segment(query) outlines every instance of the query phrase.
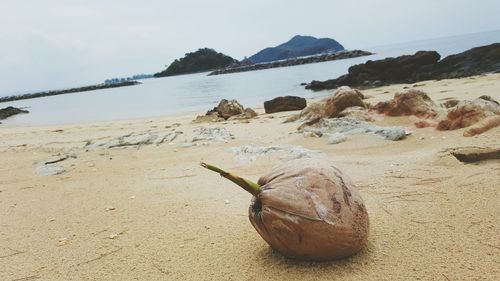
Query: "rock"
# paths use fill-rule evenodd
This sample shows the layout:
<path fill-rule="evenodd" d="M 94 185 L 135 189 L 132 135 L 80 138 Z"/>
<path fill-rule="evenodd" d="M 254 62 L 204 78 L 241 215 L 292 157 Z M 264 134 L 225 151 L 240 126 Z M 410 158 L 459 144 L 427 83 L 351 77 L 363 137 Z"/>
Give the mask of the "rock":
<path fill-rule="evenodd" d="M 197 116 L 195 120 L 192 122 L 197 123 L 216 122 L 224 121 L 225 119 L 221 117 L 220 116 L 217 112 L 207 112 L 207 114 L 205 115 L 201 115 Z"/>
<path fill-rule="evenodd" d="M 41 163 L 36 169 L 37 174 L 41 176 L 50 176 L 62 174 L 66 172 L 66 169 L 63 167 L 58 165 L 52 164 L 46 164 L 48 165 Z"/>
<path fill-rule="evenodd" d="M 347 108 L 357 106 L 365 108 L 366 106 L 363 101 L 362 101 L 364 97 L 360 91 L 344 86 L 336 90 L 330 97 L 326 98 L 325 103 L 325 107 L 324 111 L 325 117 L 331 118 L 334 117 L 338 117 L 341 112 Z"/>
<path fill-rule="evenodd" d="M 8 106 L 8 107 L 0 109 L 0 120 L 5 119 L 12 116 L 19 114 L 23 114 L 29 113 L 29 111 L 14 107 L 10 106 Z"/>
<path fill-rule="evenodd" d="M 343 142 L 347 140 L 346 135 L 343 133 L 334 133 L 332 134 L 328 134 L 328 143 L 331 144 L 338 144 Z"/>
<path fill-rule="evenodd" d="M 232 116 L 226 120 L 229 120 L 227 121 L 236 120 L 247 120 L 255 117 L 259 115 L 254 111 L 254 110 L 250 108 L 246 108 L 242 114 Z"/>
<path fill-rule="evenodd" d="M 110 148 L 132 146 L 137 146 L 150 145 L 154 144 L 158 145 L 165 142 L 172 142 L 178 135 L 183 133 L 180 131 L 170 131 L 163 133 L 132 133 L 115 138 L 93 141 L 88 141 L 84 148 L 88 149 L 105 148 Z"/>
<path fill-rule="evenodd" d="M 500 126 L 500 115 L 493 115 L 495 116 L 490 116 L 483 119 L 478 122 L 465 130 L 463 134 L 464 137 L 471 137 L 482 133 L 496 127 Z"/>
<path fill-rule="evenodd" d="M 233 147 L 229 150 L 236 155 L 235 160 L 241 163 L 247 163 L 253 161 L 262 156 L 280 152 L 283 153 L 282 159 L 289 160 L 293 159 L 306 158 L 319 158 L 324 155 L 319 151 L 306 149 L 300 146 L 283 145 L 279 144 L 278 145 L 266 146 L 245 145 L 238 147 Z"/>
<path fill-rule="evenodd" d="M 456 99 L 451 99 L 449 100 L 448 100 L 442 103 L 441 105 L 446 108 L 451 108 L 456 106 L 460 101 Z"/>
<path fill-rule="evenodd" d="M 204 115 L 200 116 L 197 116 L 193 122 L 195 123 L 214 122 L 218 122 L 228 120 L 240 120 L 249 119 L 258 116 L 256 112 L 250 108 L 244 109 L 242 105 L 235 100 L 230 100 L 222 99 L 217 106 L 210 110 Z"/>
<path fill-rule="evenodd" d="M 387 102 L 380 102 L 374 107 L 377 112 L 391 116 L 405 116 L 412 115 L 423 118 L 431 118 L 436 116 L 437 112 L 434 104 L 427 94 L 421 91 L 412 89 L 402 93 L 396 93 L 393 99 Z"/>
<path fill-rule="evenodd" d="M 399 127 L 381 127 L 367 122 L 349 118 L 332 118 L 330 119 L 323 119 L 311 126 L 305 126 L 301 129 L 305 132 L 315 132 L 315 133 L 329 136 L 336 133 L 341 134 L 356 134 L 369 133 L 383 138 L 387 140 L 397 141 L 405 138 L 407 134 L 403 128 Z"/>
<path fill-rule="evenodd" d="M 207 114 L 210 112 L 216 112 L 218 113 L 220 117 L 224 118 L 226 120 L 230 117 L 236 115 L 238 115 L 244 113 L 244 108 L 238 101 L 234 100 L 230 100 L 222 99 L 217 106 L 211 111 L 207 112 Z"/>
<path fill-rule="evenodd" d="M 412 55 L 406 55 L 393 58 L 388 58 L 374 61 L 370 60 L 365 63 L 352 66 L 348 69 L 348 74 L 342 75 L 336 79 L 328 80 L 323 82 L 317 81 L 312 81 L 305 89 L 317 90 L 337 88 L 344 85 L 357 87 L 362 86 L 376 86 L 387 85 L 393 83 L 412 83 L 417 81 L 413 77 L 417 74 L 418 70 L 424 66 L 435 64 L 440 59 L 440 55 L 434 51 L 420 51 Z"/>
<path fill-rule="evenodd" d="M 341 87 L 335 91 L 328 97 L 316 103 L 314 103 L 303 109 L 299 117 L 305 120 L 310 121 L 320 118 L 326 118 L 339 117 L 341 113 L 346 109 L 352 107 L 356 107 L 367 108 L 363 101 L 364 96 L 361 92 L 355 89 L 345 86 L 346 87 Z"/>
<path fill-rule="evenodd" d="M 447 114 L 446 119 L 440 121 L 437 126 L 437 130 L 453 130 L 468 127 L 474 124 L 487 117 L 500 114 L 500 106 L 495 102 L 479 98 L 472 101 L 463 101 L 461 102 Z"/>
<path fill-rule="evenodd" d="M 214 141 L 227 142 L 232 139 L 234 139 L 234 137 L 228 130 L 223 127 L 202 127 L 194 130 L 195 134 L 191 142 L 206 141 Z"/>
<path fill-rule="evenodd" d="M 257 112 L 256 112 L 251 108 L 247 108 L 244 110 L 244 114 L 247 119 L 253 118 L 258 116 Z"/>
<path fill-rule="evenodd" d="M 348 73 L 337 78 L 325 81 L 313 81 L 305 87 L 307 89 L 316 90 L 331 89 L 346 85 L 353 87 L 370 87 L 400 83 L 414 83 L 419 81 L 437 79 L 446 79 L 471 76 L 489 72 L 496 72 L 500 71 L 500 43 L 495 43 L 490 45 L 474 48 L 459 54 L 451 55 L 439 61 L 440 55 L 434 51 L 420 51 L 412 55 L 408 55 L 374 61 L 367 61 L 366 63 L 353 66 L 349 68 Z"/>
<path fill-rule="evenodd" d="M 476 147 L 465 147 L 463 148 L 456 148 L 451 150 L 450 153 L 452 155 L 460 161 L 466 163 L 479 162 L 479 161 L 495 159 L 500 159 L 500 148 Z"/>
<path fill-rule="evenodd" d="M 303 98 L 295 96 L 287 96 L 283 97 L 278 97 L 268 101 L 265 101 L 264 104 L 265 112 L 268 113 L 272 113 L 284 111 L 288 111 L 301 110 L 305 108 L 307 104 L 305 98 Z"/>
<path fill-rule="evenodd" d="M 354 107 L 349 107 L 345 109 L 338 114 L 338 117 L 349 117 L 349 118 L 361 120 L 366 121 L 373 121 L 373 119 L 370 115 L 366 108 L 358 106 L 352 106 Z"/>

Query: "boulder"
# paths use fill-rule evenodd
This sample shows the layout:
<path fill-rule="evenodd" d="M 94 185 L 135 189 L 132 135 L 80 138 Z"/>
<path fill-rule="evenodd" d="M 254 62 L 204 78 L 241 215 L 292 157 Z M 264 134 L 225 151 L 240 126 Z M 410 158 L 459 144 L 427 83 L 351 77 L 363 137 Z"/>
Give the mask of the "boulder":
<path fill-rule="evenodd" d="M 272 113 L 284 111 L 288 111 L 301 110 L 305 108 L 307 104 L 305 98 L 294 96 L 286 96 L 282 97 L 278 97 L 268 101 L 264 102 L 265 113 Z"/>
<path fill-rule="evenodd" d="M 307 122 L 307 123 L 316 122 L 323 118 L 341 117 L 344 110 L 351 107 L 356 107 L 367 108 L 366 104 L 363 101 L 364 97 L 361 91 L 345 86 L 336 90 L 328 97 L 316 103 L 311 104 L 301 111 L 300 115 L 291 117 L 285 122 L 292 122 L 301 119 Z"/>
<path fill-rule="evenodd" d="M 363 101 L 364 97 L 360 91 L 343 86 L 338 89 L 329 97 L 324 100 L 325 106 L 324 111 L 325 117 L 329 118 L 336 117 L 343 111 L 347 108 L 355 106 L 365 108 L 366 106 Z"/>
<path fill-rule="evenodd" d="M 244 113 L 244 108 L 238 101 L 234 100 L 230 100 L 222 99 L 217 106 L 211 111 L 207 112 L 207 114 L 212 112 L 216 112 L 220 115 L 219 116 L 227 120 L 228 118 L 232 116 L 237 115 Z"/>
<path fill-rule="evenodd" d="M 500 43 L 495 43 L 490 45 L 474 48 L 461 53 L 449 56 L 439 61 L 440 55 L 434 51 L 420 51 L 412 55 L 406 55 L 393 58 L 386 58 L 381 60 L 371 61 L 350 67 L 347 73 L 335 79 L 324 81 L 313 81 L 305 87 L 308 89 L 315 90 L 332 89 L 345 85 L 353 87 L 372 87 L 397 83 L 414 83 L 419 81 L 437 79 L 445 79 L 471 76 L 491 72 L 496 72 L 500 71 Z"/>
<path fill-rule="evenodd" d="M 383 114 L 390 116 L 407 116 L 412 115 L 423 118 L 431 118 L 436 116 L 437 112 L 434 104 L 427 94 L 421 91 L 412 89 L 402 93 L 396 93 L 393 99 L 387 102 L 380 102 L 374 107 L 377 112 Z"/>
<path fill-rule="evenodd" d="M 468 127 L 476 123 L 485 118 L 496 115 L 500 114 L 500 106 L 494 101 L 487 100 L 482 98 L 479 98 L 472 101 L 461 101 L 456 107 L 449 111 L 445 119 L 440 121 L 437 126 L 437 130 L 453 130 Z"/>
<path fill-rule="evenodd" d="M 10 106 L 8 106 L 8 107 L 0 109 L 0 120 L 5 119 L 14 115 L 25 113 L 29 113 L 29 111 L 14 107 Z"/>

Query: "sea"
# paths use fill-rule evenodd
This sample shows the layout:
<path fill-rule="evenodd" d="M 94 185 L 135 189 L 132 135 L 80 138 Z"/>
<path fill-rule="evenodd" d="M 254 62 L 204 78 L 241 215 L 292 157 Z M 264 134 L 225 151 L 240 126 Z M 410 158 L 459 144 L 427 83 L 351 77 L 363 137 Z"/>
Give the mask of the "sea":
<path fill-rule="evenodd" d="M 216 106 L 221 99 L 237 99 L 244 107 L 263 107 L 263 102 L 279 96 L 289 95 L 310 98 L 316 98 L 328 95 L 329 91 L 313 92 L 305 89 L 301 84 L 316 80 L 332 79 L 346 73 L 350 66 L 372 60 L 411 54 L 421 50 L 436 50 L 443 58 L 448 55 L 462 52 L 474 47 L 500 42 L 500 30 L 492 31 L 379 46 L 356 48 L 373 52 L 374 55 L 349 59 L 239 73 L 210 76 L 204 73 L 141 80 L 140 85 L 38 98 L 4 103 L 0 103 L 0 108 L 11 106 L 26 108 L 31 113 L 17 115 L 2 121 L 1 126 L 23 126 L 71 124 L 137 118 L 146 118 L 177 114 L 192 113 L 194 118 L 196 114 L 202 114 Z"/>

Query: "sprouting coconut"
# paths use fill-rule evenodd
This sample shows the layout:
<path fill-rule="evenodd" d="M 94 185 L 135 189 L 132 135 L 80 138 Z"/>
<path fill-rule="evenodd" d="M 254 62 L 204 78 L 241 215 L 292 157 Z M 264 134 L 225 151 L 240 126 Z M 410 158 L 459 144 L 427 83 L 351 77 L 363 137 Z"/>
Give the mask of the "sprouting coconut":
<path fill-rule="evenodd" d="M 216 172 L 240 186 L 249 192 L 254 196 L 249 209 L 249 219 L 256 230 L 271 247 L 288 257 L 307 260 L 328 260 L 348 257 L 358 252 L 367 241 L 369 222 L 367 211 L 360 195 L 353 183 L 338 169 L 326 161 L 315 159 L 300 159 L 287 162 L 276 167 L 266 175 L 262 176 L 257 183 L 236 176 L 211 165 L 202 162 L 201 166 Z"/>

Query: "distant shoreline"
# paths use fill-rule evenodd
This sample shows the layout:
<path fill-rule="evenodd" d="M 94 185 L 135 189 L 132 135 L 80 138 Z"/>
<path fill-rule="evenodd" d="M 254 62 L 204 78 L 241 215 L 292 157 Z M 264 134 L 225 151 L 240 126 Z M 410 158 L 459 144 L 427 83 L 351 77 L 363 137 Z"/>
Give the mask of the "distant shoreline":
<path fill-rule="evenodd" d="M 130 86 L 141 84 L 140 82 L 134 80 L 130 81 L 125 81 L 117 83 L 107 84 L 101 84 L 86 86 L 67 89 L 59 90 L 48 91 L 33 93 L 0 97 L 0 103 L 9 102 L 19 100 L 30 99 L 51 96 L 66 94 L 104 89 L 121 87 Z"/>
<path fill-rule="evenodd" d="M 243 72 L 260 70 L 300 65 L 307 64 L 330 61 L 344 59 L 373 55 L 373 53 L 367 51 L 359 50 L 353 50 L 349 51 L 341 51 L 329 54 L 315 55 L 314 56 L 302 57 L 291 59 L 278 61 L 274 61 L 243 66 L 231 67 L 215 70 L 208 74 L 209 76 L 213 75 L 217 75 Z"/>

